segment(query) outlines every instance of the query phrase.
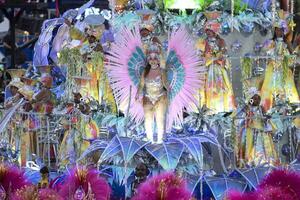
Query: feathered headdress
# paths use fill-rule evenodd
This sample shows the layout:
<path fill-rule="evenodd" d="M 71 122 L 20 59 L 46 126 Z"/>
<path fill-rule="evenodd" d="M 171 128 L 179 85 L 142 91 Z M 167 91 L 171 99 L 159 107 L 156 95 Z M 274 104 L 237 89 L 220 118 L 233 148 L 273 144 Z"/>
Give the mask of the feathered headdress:
<path fill-rule="evenodd" d="M 279 10 L 276 14 L 276 19 L 274 23 L 274 28 L 279 28 L 283 30 L 284 34 L 287 34 L 289 30 L 288 25 L 288 14 L 283 10 Z"/>
<path fill-rule="evenodd" d="M 36 81 L 32 79 L 23 77 L 20 79 L 24 82 L 24 86 L 20 88 L 19 88 L 18 92 L 24 96 L 27 100 L 32 100 L 33 94 L 34 96 L 34 91 L 33 86 L 35 85 Z"/>
<path fill-rule="evenodd" d="M 9 86 L 13 86 L 19 89 L 19 88 L 23 87 L 24 84 L 21 82 L 20 78 L 25 75 L 26 71 L 23 69 L 9 69 L 7 70 L 10 75 L 12 79 L 10 83 L 9 82 Z"/>
<path fill-rule="evenodd" d="M 153 21 L 152 23 L 152 18 L 155 14 L 155 12 L 151 10 L 143 9 L 144 10 L 139 10 L 135 12 L 141 17 L 140 31 L 142 29 L 146 29 L 151 32 L 154 30 Z"/>
<path fill-rule="evenodd" d="M 217 19 L 220 17 L 221 13 L 222 12 L 217 11 L 214 11 L 210 12 L 205 12 L 204 14 L 207 19 L 207 21 L 205 25 L 205 30 L 211 30 L 216 33 L 218 33 L 220 31 L 221 25 L 218 21 Z"/>
<path fill-rule="evenodd" d="M 259 90 L 255 87 L 250 87 L 246 92 L 245 97 L 246 95 L 246 102 L 250 102 L 248 101 L 255 95 L 260 95 L 260 94 Z"/>
<path fill-rule="evenodd" d="M 161 48 L 159 44 L 156 42 L 152 42 L 148 47 L 146 54 L 147 58 L 148 61 L 153 60 L 161 61 L 160 60 Z"/>
<path fill-rule="evenodd" d="M 67 179 L 62 186 L 59 192 L 60 195 L 64 197 L 69 197 L 77 199 L 90 199 L 105 200 L 109 200 L 110 196 L 111 190 L 108 184 L 104 179 L 100 178 L 98 173 L 96 170 L 84 168 L 82 167 L 76 167 L 70 174 L 67 178 Z"/>
<path fill-rule="evenodd" d="M 173 173 L 167 172 L 169 173 L 166 173 L 160 174 L 149 179 L 145 182 L 138 188 L 137 193 L 133 200 L 155 200 L 159 199 L 164 200 L 172 200 L 176 199 L 185 200 L 190 200 L 191 198 L 191 193 L 187 188 L 186 182 L 182 179 L 178 177 Z"/>
<path fill-rule="evenodd" d="M 211 30 L 216 33 L 218 34 L 220 30 L 221 26 L 221 24 L 215 20 L 211 21 L 208 21 L 205 25 L 205 30 Z"/>
<path fill-rule="evenodd" d="M 12 198 L 12 200 L 37 200 L 35 199 L 42 200 L 63 200 L 64 198 L 59 195 L 56 190 L 50 189 L 42 189 L 38 190 L 37 186 L 31 185 L 30 186 L 26 186 L 21 189 L 17 190 L 17 191 Z"/>

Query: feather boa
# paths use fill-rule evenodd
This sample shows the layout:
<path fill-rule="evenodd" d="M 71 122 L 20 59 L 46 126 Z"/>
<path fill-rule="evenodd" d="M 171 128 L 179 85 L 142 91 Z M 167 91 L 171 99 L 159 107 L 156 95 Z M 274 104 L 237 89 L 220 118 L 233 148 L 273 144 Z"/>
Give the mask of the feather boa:
<path fill-rule="evenodd" d="M 104 179 L 100 178 L 98 173 L 96 170 L 83 168 L 84 167 L 76 167 L 70 174 L 66 179 L 66 180 L 61 187 L 59 193 L 62 197 L 66 197 L 68 199 L 73 199 L 74 195 L 75 195 L 79 188 L 82 188 L 83 191 L 82 191 L 86 198 L 89 199 L 104 200 L 108 200 L 110 197 L 111 190 L 108 184 Z"/>
<path fill-rule="evenodd" d="M 232 191 L 229 192 L 226 199 L 231 200 L 271 200 L 275 199 L 286 200 L 292 200 L 290 199 L 296 200 L 300 199 L 300 175 L 299 173 L 286 170 L 275 170 L 268 175 L 267 175 L 263 181 L 259 185 L 257 191 L 249 193 L 241 194 L 240 192 Z"/>
<path fill-rule="evenodd" d="M 192 192 L 188 191 L 187 186 L 185 181 L 178 177 L 173 173 L 167 172 L 169 173 L 166 173 L 160 174 L 149 179 L 145 182 L 141 184 L 137 191 L 137 195 L 132 199 L 135 200 L 175 200 L 173 199 L 190 200 L 191 198 L 191 193 Z"/>

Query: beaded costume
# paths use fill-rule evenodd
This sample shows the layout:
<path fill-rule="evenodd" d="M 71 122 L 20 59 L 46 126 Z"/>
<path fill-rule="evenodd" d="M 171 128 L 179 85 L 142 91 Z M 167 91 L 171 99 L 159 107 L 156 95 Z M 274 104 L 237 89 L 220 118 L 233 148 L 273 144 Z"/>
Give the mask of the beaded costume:
<path fill-rule="evenodd" d="M 267 65 L 265 72 L 265 78 L 262 87 L 262 91 L 264 91 L 261 96 L 262 96 L 262 105 L 267 112 L 272 107 L 274 103 L 274 99 L 278 97 L 282 99 L 282 98 L 286 98 L 290 103 L 299 103 L 299 97 L 293 77 L 292 71 L 289 67 L 293 60 L 287 48 L 287 46 L 284 42 L 282 38 L 278 38 L 274 41 L 266 41 L 265 48 L 267 55 L 273 57 L 268 60 Z"/>
<path fill-rule="evenodd" d="M 107 57 L 108 61 L 106 65 L 111 84 L 116 96 L 116 100 L 121 108 L 129 108 L 129 116 L 138 123 L 144 120 L 145 124 L 146 133 L 148 140 L 154 142 L 154 118 L 156 122 L 158 137 L 158 142 L 161 143 L 165 129 L 170 130 L 173 124 L 180 124 L 183 120 L 183 109 L 193 110 L 192 104 L 197 104 L 196 95 L 197 90 L 202 86 L 203 82 L 202 80 L 204 75 L 200 72 L 204 71 L 200 65 L 199 59 L 196 54 L 192 44 L 191 38 L 185 29 L 181 26 L 177 31 L 173 31 L 170 36 L 166 64 L 162 63 L 161 53 L 159 41 L 153 38 L 143 46 L 140 33 L 136 27 L 132 30 L 125 28 L 121 31 L 120 38 L 116 38 L 116 42 L 112 46 L 111 50 Z M 159 75 L 150 79 L 146 72 L 147 64 L 150 65 L 150 70 L 161 70 Z M 153 59 L 158 66 L 151 66 Z M 142 101 L 138 98 L 134 99 L 137 96 L 142 96 Z M 143 47 L 146 47 L 144 54 Z"/>

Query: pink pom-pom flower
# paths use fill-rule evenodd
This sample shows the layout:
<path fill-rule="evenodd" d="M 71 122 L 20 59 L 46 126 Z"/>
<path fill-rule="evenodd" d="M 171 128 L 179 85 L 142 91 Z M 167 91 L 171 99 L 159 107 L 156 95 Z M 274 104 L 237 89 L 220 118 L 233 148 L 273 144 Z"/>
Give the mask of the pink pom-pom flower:
<path fill-rule="evenodd" d="M 142 184 L 140 186 L 137 191 L 137 193 L 135 197 L 133 197 L 133 200 L 189 200 L 192 198 L 191 193 L 187 188 L 186 182 L 182 179 L 178 177 L 173 173 L 169 172 L 165 173 L 163 173 L 152 177 Z"/>
<path fill-rule="evenodd" d="M 78 167 L 73 170 L 72 171 L 63 184 L 60 189 L 59 194 L 67 199 L 75 199 L 73 200 L 85 198 L 89 199 L 105 200 L 109 200 L 111 192 L 111 190 L 108 184 L 103 178 L 99 177 L 97 170 L 84 168 L 85 167 Z"/>

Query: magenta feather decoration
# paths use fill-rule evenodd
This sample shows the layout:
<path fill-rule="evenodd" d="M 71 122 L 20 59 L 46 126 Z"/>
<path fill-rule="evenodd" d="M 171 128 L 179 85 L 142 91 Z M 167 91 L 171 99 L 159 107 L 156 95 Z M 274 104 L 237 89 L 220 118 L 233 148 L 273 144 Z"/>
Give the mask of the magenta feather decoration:
<path fill-rule="evenodd" d="M 59 195 L 56 190 L 50 189 L 41 189 L 39 190 L 36 186 L 32 185 L 28 185 L 16 191 L 11 199 L 12 200 L 37 200 L 35 199 L 42 200 L 64 200 L 64 198 Z"/>
<path fill-rule="evenodd" d="M 271 193 L 275 195 L 277 189 L 279 194 L 279 188 L 282 194 L 283 193 L 287 195 L 288 194 L 294 196 L 294 200 L 298 198 L 299 200 L 300 198 L 300 174 L 296 172 L 292 171 L 284 170 L 274 170 L 264 178 L 265 179 L 261 182 L 259 186 L 258 185 L 259 190 L 266 190 Z"/>
<path fill-rule="evenodd" d="M 244 193 L 237 191 L 229 191 L 226 195 L 226 196 L 225 200 L 257 200 L 257 194 L 256 192 Z"/>
<path fill-rule="evenodd" d="M 242 194 L 241 192 L 234 191 L 230 191 L 227 196 L 227 200 L 273 200 L 277 199 L 284 200 L 296 200 L 300 199 L 300 174 L 296 172 L 285 170 L 274 170 L 264 178 L 262 182 L 258 185 L 258 189 L 255 191 L 250 193 L 246 193 Z"/>
<path fill-rule="evenodd" d="M 191 193 L 187 188 L 186 182 L 182 179 L 178 177 L 173 173 L 168 172 L 166 173 L 160 174 L 152 177 L 142 184 L 140 186 L 137 191 L 137 193 L 135 197 L 133 197 L 133 200 L 174 200 L 178 199 L 183 200 L 189 200 L 192 198 Z"/>
<path fill-rule="evenodd" d="M 39 190 L 36 186 L 32 185 L 28 185 L 30 186 L 26 186 L 21 189 L 17 190 L 14 194 L 12 199 L 10 200 L 37 200 L 35 199 L 42 200 L 64 200 L 64 198 L 59 195 L 55 190 L 46 188 L 47 189 L 41 189 Z"/>
<path fill-rule="evenodd" d="M 256 191 L 256 200 L 294 200 L 299 200 L 299 196 L 298 196 L 294 193 L 290 191 L 287 187 L 283 187 L 269 186 L 270 187 L 265 187 Z"/>
<path fill-rule="evenodd" d="M 0 185 L 1 185 L 3 190 L 5 190 L 5 193 L 9 195 L 10 196 L 19 189 L 20 189 L 26 186 L 26 185 L 30 185 L 26 178 L 25 179 L 24 173 L 22 170 L 12 165 L 4 164 L 0 164 Z"/>
<path fill-rule="evenodd" d="M 38 197 L 39 195 L 39 200 L 64 200 L 64 198 L 59 195 L 58 192 L 52 189 L 40 189 L 39 192 Z"/>
<path fill-rule="evenodd" d="M 10 199 L 13 200 L 33 200 L 38 199 L 38 188 L 36 186 L 32 185 L 28 185 L 26 186 L 25 186 L 20 189 L 19 189 L 14 193 L 12 198 Z"/>
<path fill-rule="evenodd" d="M 99 177 L 98 171 L 97 171 L 93 169 L 89 169 L 82 167 L 78 167 L 71 171 L 71 172 L 62 186 L 59 192 L 60 196 L 64 197 L 67 199 L 74 199 L 74 195 L 79 192 L 87 198 L 95 199 L 100 200 L 107 200 L 110 198 L 111 190 L 108 184 L 103 178 Z"/>
<path fill-rule="evenodd" d="M 196 98 L 197 92 L 204 84 L 206 69 L 202 64 L 199 57 L 196 53 L 192 37 L 184 27 L 180 27 L 178 30 L 174 31 L 170 34 L 168 46 L 168 54 L 166 64 L 166 68 L 169 86 L 168 91 L 169 106 L 167 124 L 167 130 L 170 130 L 173 124 L 177 125 L 182 123 L 183 119 L 183 110 L 194 111 L 195 105 L 198 106 L 198 102 Z M 143 51 L 143 47 L 138 27 L 131 29 L 124 27 L 118 35 L 115 42 L 113 43 L 105 64 L 113 91 L 115 97 L 120 109 L 124 111 L 126 110 L 130 99 L 129 112 L 130 117 L 138 123 L 143 121 L 144 117 L 143 107 L 140 101 L 135 99 L 138 89 L 140 79 L 146 64 L 146 57 Z M 130 93 L 130 87 L 131 89 L 131 96 Z"/>

